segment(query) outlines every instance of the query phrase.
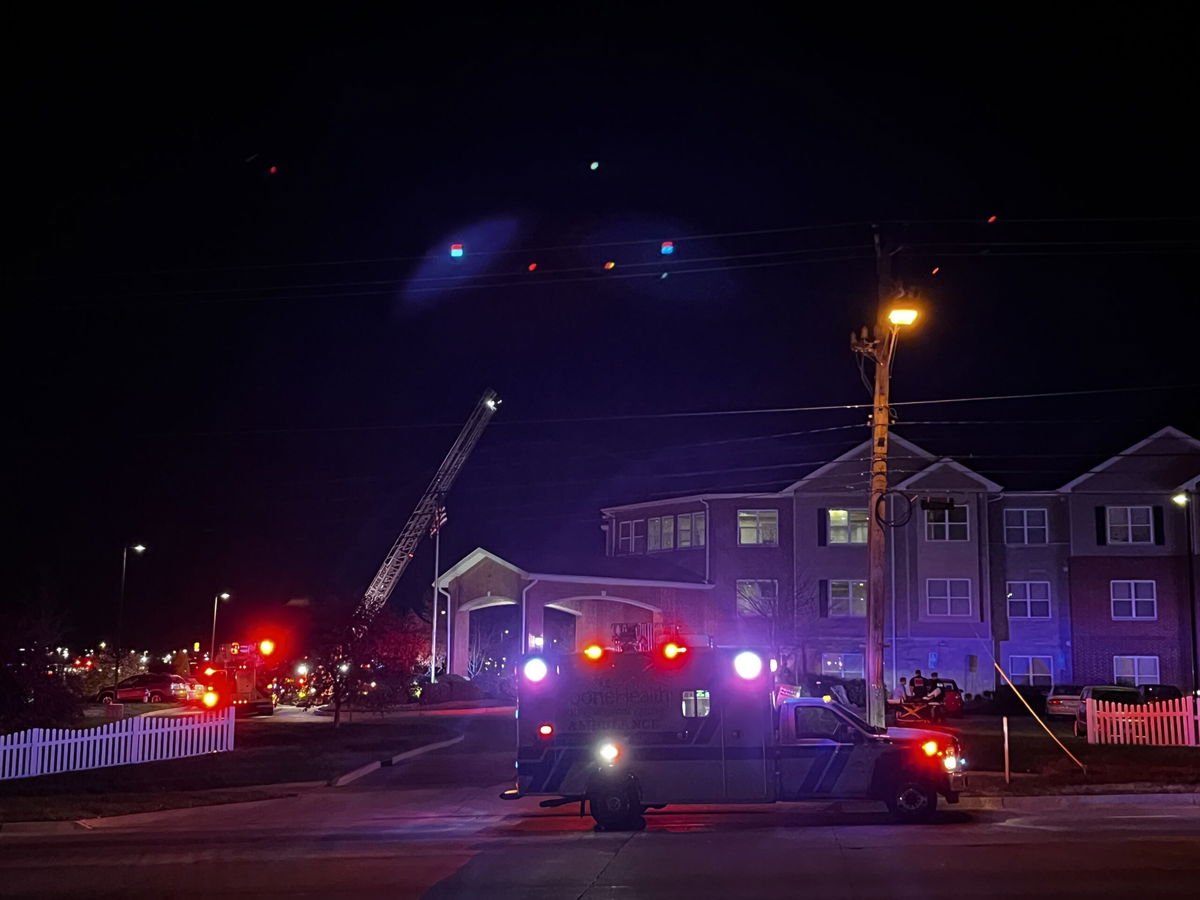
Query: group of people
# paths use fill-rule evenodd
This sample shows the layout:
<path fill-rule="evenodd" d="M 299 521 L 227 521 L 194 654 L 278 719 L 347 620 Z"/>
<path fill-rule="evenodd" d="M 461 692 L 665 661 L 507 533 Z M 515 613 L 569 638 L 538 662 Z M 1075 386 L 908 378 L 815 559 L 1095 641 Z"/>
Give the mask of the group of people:
<path fill-rule="evenodd" d="M 934 671 L 927 677 L 923 675 L 920 669 L 916 669 L 912 677 L 908 680 L 902 675 L 888 702 L 897 703 L 915 700 L 921 700 L 927 702 L 936 702 L 941 698 L 942 690 L 938 672 Z"/>

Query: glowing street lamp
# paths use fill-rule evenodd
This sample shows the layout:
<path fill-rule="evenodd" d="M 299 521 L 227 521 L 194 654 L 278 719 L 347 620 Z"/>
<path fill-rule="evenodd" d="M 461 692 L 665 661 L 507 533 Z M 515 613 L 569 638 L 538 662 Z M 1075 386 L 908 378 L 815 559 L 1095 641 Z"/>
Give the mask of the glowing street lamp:
<path fill-rule="evenodd" d="M 143 553 L 148 548 L 139 542 L 131 546 L 127 543 L 123 548 L 119 601 L 116 622 L 116 641 L 114 647 L 114 692 L 119 679 L 120 650 L 123 610 L 126 586 L 126 577 L 128 553 L 131 549 L 137 556 Z"/>
<path fill-rule="evenodd" d="M 219 601 L 227 601 L 231 599 L 230 593 L 226 592 L 221 592 L 214 596 L 213 609 L 212 628 L 210 646 L 210 660 L 215 660 L 215 640 L 218 605 Z"/>
<path fill-rule="evenodd" d="M 888 315 L 888 319 L 893 325 L 900 326 L 905 326 L 912 325 L 917 319 L 919 314 L 916 309 L 908 308 L 895 308 L 890 311 Z"/>

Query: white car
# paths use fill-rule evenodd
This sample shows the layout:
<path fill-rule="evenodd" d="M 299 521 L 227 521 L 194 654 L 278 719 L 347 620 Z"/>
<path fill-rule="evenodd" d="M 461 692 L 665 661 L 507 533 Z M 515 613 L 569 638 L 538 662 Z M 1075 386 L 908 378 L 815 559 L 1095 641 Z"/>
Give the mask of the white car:
<path fill-rule="evenodd" d="M 1083 686 L 1077 685 L 1061 684 L 1053 687 L 1047 697 L 1046 706 L 1046 711 L 1049 716 L 1075 717 L 1081 701 L 1080 696 Z"/>

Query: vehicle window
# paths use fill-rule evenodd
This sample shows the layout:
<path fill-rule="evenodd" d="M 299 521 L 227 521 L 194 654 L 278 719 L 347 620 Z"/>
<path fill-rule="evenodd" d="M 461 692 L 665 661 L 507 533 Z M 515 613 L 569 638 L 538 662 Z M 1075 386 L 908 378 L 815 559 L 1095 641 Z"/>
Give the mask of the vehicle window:
<path fill-rule="evenodd" d="M 682 691 L 682 713 L 684 717 L 706 717 L 710 714 L 711 704 L 710 691 L 700 689 Z"/>
<path fill-rule="evenodd" d="M 1081 686 L 1065 684 L 1063 685 L 1057 685 L 1052 689 L 1051 693 L 1057 695 L 1079 695 L 1082 689 Z"/>
<path fill-rule="evenodd" d="M 131 676 L 119 682 L 118 687 L 131 687 L 137 685 L 141 676 Z"/>
<path fill-rule="evenodd" d="M 798 706 L 796 710 L 796 738 L 801 739 L 834 739 L 839 727 L 845 725 L 844 721 L 830 709 L 822 707 Z"/>
<path fill-rule="evenodd" d="M 1141 698 L 1139 693 L 1135 691 L 1109 690 L 1100 689 L 1102 690 L 1093 690 L 1090 695 L 1092 699 L 1109 702 L 1124 703 L 1135 703 L 1139 702 Z"/>

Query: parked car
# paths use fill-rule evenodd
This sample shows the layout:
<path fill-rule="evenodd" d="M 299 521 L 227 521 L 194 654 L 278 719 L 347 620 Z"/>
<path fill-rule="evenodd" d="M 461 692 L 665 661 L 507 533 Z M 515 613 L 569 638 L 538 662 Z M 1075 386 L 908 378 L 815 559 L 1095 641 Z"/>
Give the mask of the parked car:
<path fill-rule="evenodd" d="M 1087 733 L 1086 704 L 1087 699 L 1132 705 L 1140 705 L 1144 702 L 1142 696 L 1137 688 L 1125 686 L 1111 685 L 1089 685 L 1083 687 L 1080 693 L 1079 702 L 1074 723 L 1074 733 L 1076 737 L 1085 737 Z"/>
<path fill-rule="evenodd" d="M 154 703 L 188 700 L 189 687 L 185 679 L 177 675 L 148 673 L 129 677 L 119 682 L 116 686 L 103 689 L 96 694 L 96 701 L 107 704 L 117 702 L 147 702 Z"/>
<path fill-rule="evenodd" d="M 1047 715 L 1053 716 L 1075 717 L 1080 704 L 1080 696 L 1083 686 L 1066 684 L 1055 684 L 1047 697 L 1046 706 Z"/>
<path fill-rule="evenodd" d="M 935 698 L 943 703 L 943 712 L 946 717 L 961 717 L 963 713 L 964 702 L 962 692 L 955 681 L 948 679 L 939 679 L 931 685 L 936 689 Z"/>
<path fill-rule="evenodd" d="M 1159 684 L 1145 684 L 1138 687 L 1144 701 L 1149 702 L 1180 699 L 1183 695 L 1181 689 L 1173 685 Z"/>

